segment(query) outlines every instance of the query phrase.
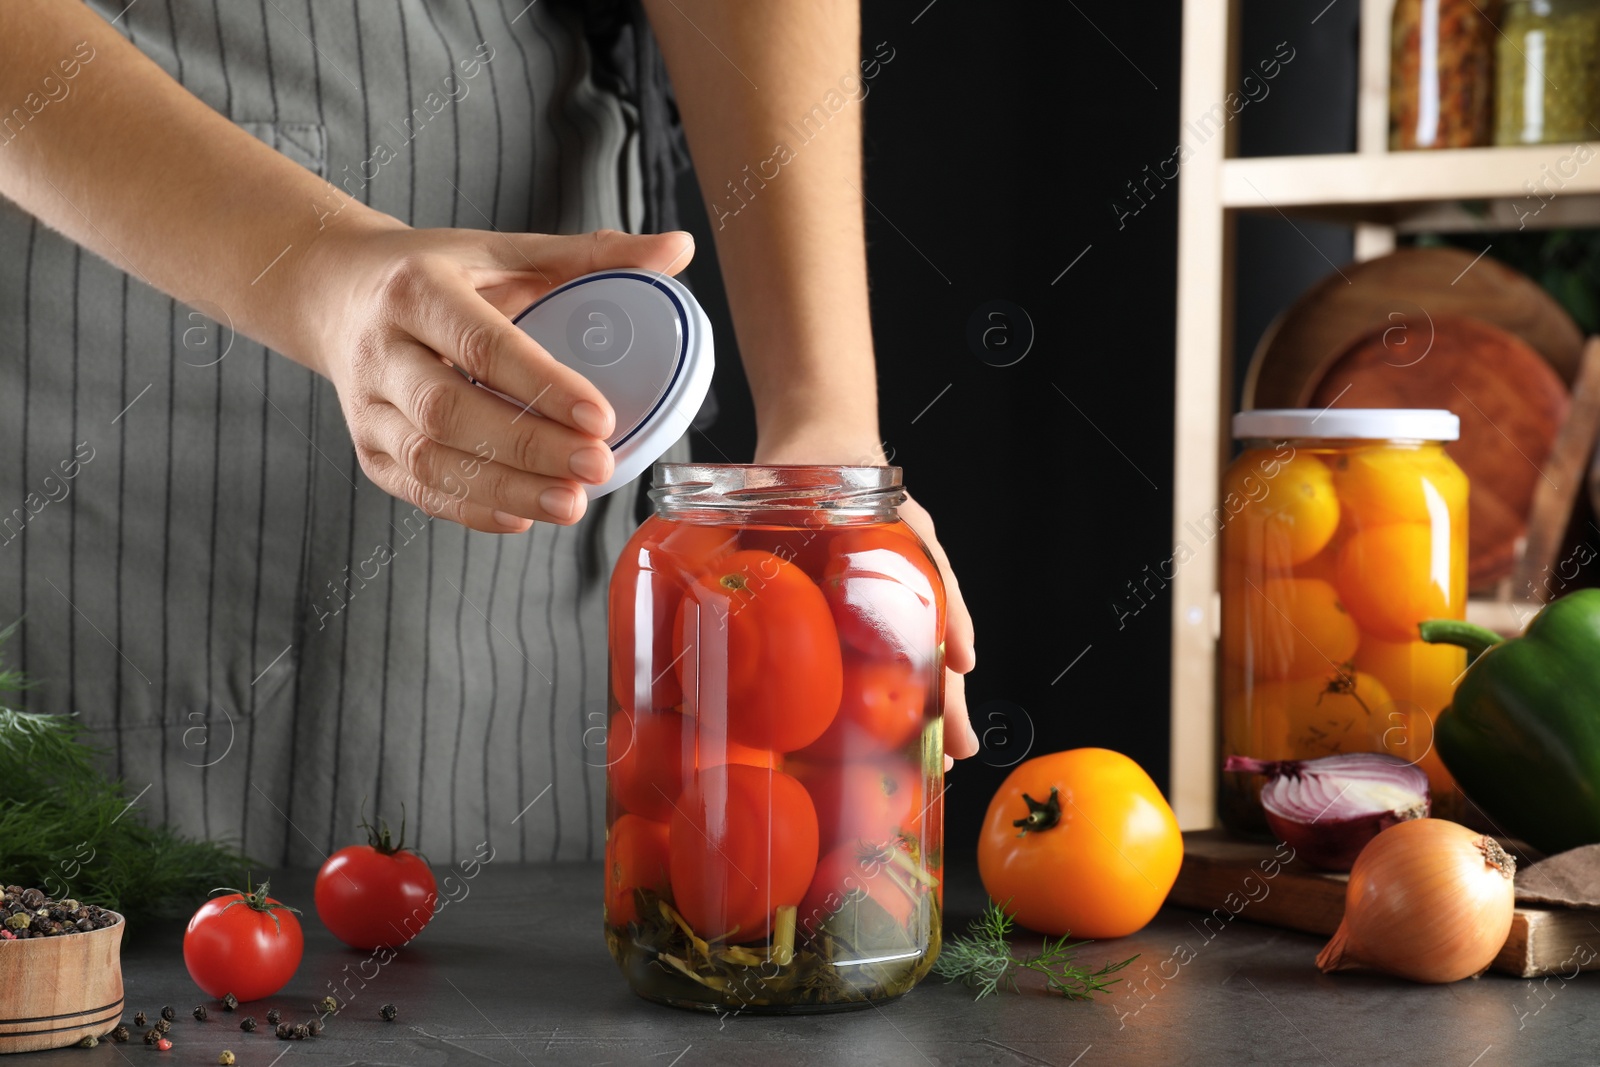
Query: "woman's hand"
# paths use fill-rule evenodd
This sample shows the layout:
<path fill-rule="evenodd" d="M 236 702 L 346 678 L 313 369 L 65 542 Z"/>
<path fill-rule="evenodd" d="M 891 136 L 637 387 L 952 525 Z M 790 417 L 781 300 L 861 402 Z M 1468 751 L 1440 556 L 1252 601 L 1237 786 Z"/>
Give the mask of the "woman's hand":
<path fill-rule="evenodd" d="M 628 267 L 675 274 L 692 258 L 693 242 L 689 234 L 630 235 L 614 231 L 558 236 L 451 229 L 415 230 L 382 216 L 329 230 L 317 243 L 305 277 L 310 313 L 299 329 L 304 339 L 296 356 L 334 382 L 362 469 L 376 485 L 427 512 L 488 533 L 522 532 L 535 520 L 570 525 L 586 512 L 582 483 L 600 484 L 611 476 L 614 463 L 605 439 L 614 428 L 614 412 L 600 391 L 581 374 L 559 363 L 509 319 L 555 286 L 592 271 Z M 451 366 L 492 388 L 528 402 L 524 409 L 471 384 Z"/>

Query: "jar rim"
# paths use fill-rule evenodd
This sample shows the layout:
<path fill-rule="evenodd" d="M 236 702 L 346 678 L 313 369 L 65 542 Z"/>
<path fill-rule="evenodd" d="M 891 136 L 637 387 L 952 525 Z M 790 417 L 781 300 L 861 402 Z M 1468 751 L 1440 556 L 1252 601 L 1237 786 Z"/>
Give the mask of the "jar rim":
<path fill-rule="evenodd" d="M 774 512 L 820 511 L 858 517 L 886 515 L 890 518 L 905 496 L 899 466 L 879 465 L 785 464 L 663 462 L 655 464 L 650 496 L 660 514 L 693 510 Z"/>
<path fill-rule="evenodd" d="M 1290 408 L 1246 410 L 1236 413 L 1232 420 L 1232 436 L 1236 439 L 1311 439 L 1456 441 L 1460 435 L 1460 417 L 1446 409 L 1366 408 Z"/>

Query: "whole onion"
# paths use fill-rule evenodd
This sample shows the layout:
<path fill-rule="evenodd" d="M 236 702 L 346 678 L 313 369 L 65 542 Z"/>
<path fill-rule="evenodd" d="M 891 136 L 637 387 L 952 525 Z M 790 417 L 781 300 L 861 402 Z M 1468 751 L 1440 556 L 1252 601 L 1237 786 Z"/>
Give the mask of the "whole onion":
<path fill-rule="evenodd" d="M 1416 766 L 1384 753 L 1351 753 L 1310 760 L 1265 761 L 1238 756 L 1227 756 L 1223 770 L 1268 775 L 1269 781 L 1262 787 L 1260 799 L 1269 829 L 1315 867 L 1347 872 L 1365 845 L 1386 828 L 1409 819 L 1426 817 L 1431 811 L 1427 775 Z"/>
<path fill-rule="evenodd" d="M 1494 840 L 1447 820 L 1428 818 L 1404 822 L 1383 831 L 1360 853 L 1350 874 L 1344 917 L 1337 931 L 1316 959 L 1323 973 L 1360 967 L 1427 983 L 1445 983 L 1480 974 L 1489 967 L 1507 939 L 1513 919 L 1515 863 Z"/>

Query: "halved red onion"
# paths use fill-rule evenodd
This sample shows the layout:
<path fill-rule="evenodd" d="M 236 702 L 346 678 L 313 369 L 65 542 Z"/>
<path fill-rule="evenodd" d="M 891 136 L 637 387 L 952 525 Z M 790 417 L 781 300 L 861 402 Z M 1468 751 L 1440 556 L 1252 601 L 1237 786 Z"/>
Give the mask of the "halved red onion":
<path fill-rule="evenodd" d="M 1375 753 L 1350 753 L 1309 760 L 1266 761 L 1240 756 L 1227 756 L 1223 771 L 1266 775 L 1270 779 L 1262 787 L 1260 798 L 1269 829 L 1312 865 L 1331 870 L 1348 871 L 1365 844 L 1387 827 L 1411 819 L 1426 817 L 1432 808 L 1426 773 L 1414 765 L 1390 755 Z"/>

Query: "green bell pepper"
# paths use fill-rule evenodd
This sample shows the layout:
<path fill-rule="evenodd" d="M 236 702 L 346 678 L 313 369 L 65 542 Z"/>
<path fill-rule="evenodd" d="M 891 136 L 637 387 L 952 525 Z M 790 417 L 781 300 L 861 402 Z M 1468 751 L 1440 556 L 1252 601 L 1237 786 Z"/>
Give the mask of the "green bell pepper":
<path fill-rule="evenodd" d="M 1432 620 L 1419 625 L 1424 641 L 1460 645 L 1468 650 L 1469 667 L 1457 687 L 1451 704 L 1437 719 L 1433 738 L 1443 762 L 1463 790 L 1500 829 L 1549 854 L 1600 841 L 1600 589 L 1582 589 L 1545 606 L 1519 638 L 1505 640 L 1481 626 L 1454 620 Z"/>

